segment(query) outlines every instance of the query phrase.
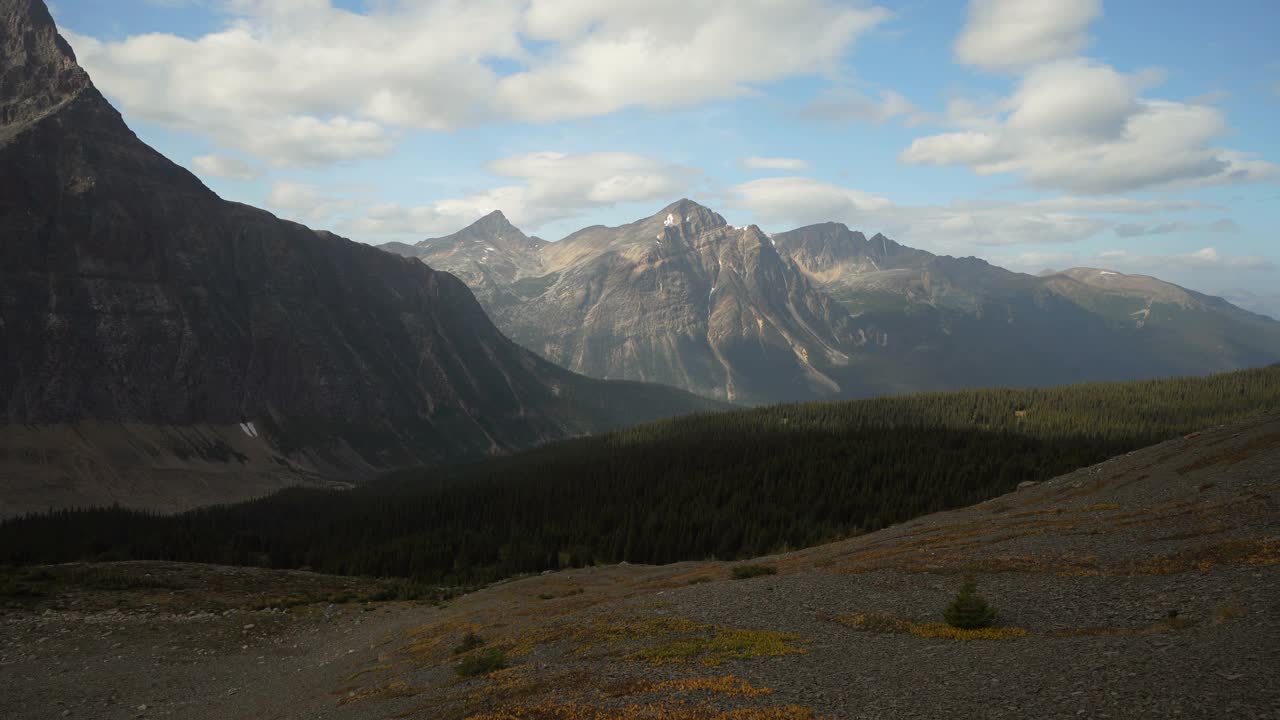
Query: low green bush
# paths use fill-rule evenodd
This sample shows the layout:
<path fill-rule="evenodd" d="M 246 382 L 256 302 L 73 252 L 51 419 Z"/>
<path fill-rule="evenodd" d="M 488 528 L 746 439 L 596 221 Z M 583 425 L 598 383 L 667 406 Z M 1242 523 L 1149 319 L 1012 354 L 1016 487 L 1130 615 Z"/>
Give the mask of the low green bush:
<path fill-rule="evenodd" d="M 763 576 L 776 575 L 778 570 L 775 567 L 763 565 L 740 565 L 732 568 L 732 578 L 740 580 Z"/>
<path fill-rule="evenodd" d="M 472 677 L 491 673 L 507 667 L 506 655 L 500 650 L 495 648 L 475 653 L 464 658 L 455 666 L 455 672 L 462 677 Z"/>

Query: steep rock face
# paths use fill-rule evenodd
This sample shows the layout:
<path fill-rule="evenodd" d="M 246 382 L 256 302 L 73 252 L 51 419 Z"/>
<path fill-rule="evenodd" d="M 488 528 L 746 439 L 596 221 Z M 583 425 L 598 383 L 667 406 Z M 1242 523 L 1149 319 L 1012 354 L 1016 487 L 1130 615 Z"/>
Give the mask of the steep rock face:
<path fill-rule="evenodd" d="M 617 228 L 591 227 L 539 249 L 540 264 L 509 286 L 509 299 L 494 296 L 488 305 L 498 325 L 513 338 L 563 366 L 597 377 L 637 379 L 672 384 L 712 397 L 748 403 L 819 397 L 841 393 L 841 377 L 850 363 L 846 348 L 854 342 L 855 332 L 845 311 L 814 287 L 792 263 L 779 255 L 771 240 L 756 227 L 731 228 L 718 213 L 684 199 L 648 218 Z"/>
<path fill-rule="evenodd" d="M 672 413 L 705 408 L 707 404 L 673 390 L 606 384 L 573 375 L 516 346 L 498 332 L 462 281 L 422 264 L 279 219 L 263 211 L 219 199 L 192 175 L 139 141 L 80 69 L 40 0 L 0 0 L 0 278 L 0 423 L 47 425 L 95 421 L 161 426 L 209 425 L 235 428 L 272 449 L 263 455 L 279 471 L 362 477 L 382 468 L 513 448 Z"/>

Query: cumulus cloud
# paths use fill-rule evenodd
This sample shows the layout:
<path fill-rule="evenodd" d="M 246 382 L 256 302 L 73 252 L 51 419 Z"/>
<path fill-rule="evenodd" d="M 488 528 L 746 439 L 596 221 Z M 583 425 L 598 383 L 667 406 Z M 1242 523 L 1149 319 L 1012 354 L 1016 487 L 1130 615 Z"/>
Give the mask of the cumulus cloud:
<path fill-rule="evenodd" d="M 882 230 L 911 243 L 948 252 L 964 252 L 977 246 L 1066 243 L 1077 242 L 1093 236 L 1111 224 L 1104 220 L 1055 208 L 1053 201 L 1035 201 L 1024 203 L 956 203 L 946 206 L 902 206 L 875 194 L 803 177 L 786 177 L 756 180 L 735 186 L 729 190 L 732 205 L 750 212 L 758 222 L 776 227 L 792 227 L 830 221 L 844 222 L 852 226 Z M 1127 210 L 1121 210 L 1123 203 L 1110 203 L 1113 212 L 1146 211 L 1147 207 L 1136 201 Z M 1078 204 L 1087 208 L 1087 203 L 1064 197 L 1063 208 Z"/>
<path fill-rule="evenodd" d="M 426 235 L 451 232 L 496 209 L 503 211 L 512 222 L 527 229 L 535 229 L 550 222 L 572 216 L 588 209 L 608 207 L 623 203 L 665 200 L 683 194 L 698 174 L 696 170 L 645 156 L 627 153 L 607 152 L 574 155 L 555 152 L 539 152 L 502 158 L 489 164 L 490 173 L 518 182 L 465 196 L 414 207 L 391 204 L 376 205 L 343 229 L 355 235 L 385 234 Z"/>
<path fill-rule="evenodd" d="M 852 88 L 842 87 L 824 90 L 801 110 L 801 114 L 810 118 L 839 124 L 857 121 L 866 121 L 882 123 L 897 117 L 913 114 L 916 109 L 913 103 L 899 93 L 889 90 L 880 91 L 878 98 L 872 98 Z"/>
<path fill-rule="evenodd" d="M 193 158 L 192 163 L 195 170 L 198 174 L 227 179 L 242 181 L 251 181 L 257 179 L 262 174 L 260 169 L 248 163 L 238 159 L 219 155 L 205 155 Z"/>
<path fill-rule="evenodd" d="M 810 167 L 810 163 L 802 159 L 778 157 L 764 157 L 752 156 L 742 160 L 740 164 L 745 169 L 792 171 L 805 170 Z"/>
<path fill-rule="evenodd" d="M 992 70 L 999 70 L 1023 67 L 1076 54 L 1088 44 L 1087 27 L 1102 11 L 1101 0 L 971 0 L 966 24 L 955 44 L 955 55 L 960 62 Z"/>
<path fill-rule="evenodd" d="M 910 164 L 969 166 L 980 175 L 1016 173 L 1034 186 L 1076 194 L 1102 194 L 1167 186 L 1186 186 L 1250 182 L 1276 176 L 1276 165 L 1238 152 L 1215 147 L 1215 141 L 1227 132 L 1226 122 L 1220 111 L 1212 106 L 1141 98 L 1140 92 L 1155 81 L 1153 73 L 1121 74 L 1110 67 L 1082 59 L 1060 60 L 1031 69 L 1023 76 L 1015 93 L 1000 104 L 995 115 L 982 124 L 972 122 L 958 131 L 917 138 L 899 157 Z"/>
<path fill-rule="evenodd" d="M 794 76 L 832 71 L 861 35 L 889 17 L 886 9 L 827 0 L 778 3 L 767 0 L 657 0 L 641 3 L 624 0 L 487 0 L 372 3 L 368 14 L 334 7 L 330 0 L 223 0 L 229 19 L 225 29 L 192 39 L 166 34 L 140 35 L 106 43 L 72 32 L 66 33 L 95 82 L 131 116 L 201 134 L 279 165 L 319 164 L 385 154 L 393 149 L 397 129 L 447 130 L 489 121 L 549 121 L 598 115 L 629 107 L 668 108 L 755 93 L 760 86 Z"/>

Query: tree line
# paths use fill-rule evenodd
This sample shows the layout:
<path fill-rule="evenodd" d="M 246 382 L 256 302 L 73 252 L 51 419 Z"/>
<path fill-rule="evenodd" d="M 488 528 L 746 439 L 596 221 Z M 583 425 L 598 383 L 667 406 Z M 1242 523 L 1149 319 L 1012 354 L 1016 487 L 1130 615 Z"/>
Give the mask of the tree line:
<path fill-rule="evenodd" d="M 619 561 L 658 563 L 707 558 L 735 559 L 808 546 L 876 529 L 926 513 L 972 504 L 1012 490 L 1022 480 L 1043 480 L 1178 435 L 1280 408 L 1280 368 L 1266 368 L 1205 377 L 1025 390 L 973 390 L 854 401 L 786 405 L 673 419 L 476 463 L 402 472 L 345 492 L 292 489 L 249 503 L 200 509 L 172 516 L 115 508 L 46 512 L 0 524 L 0 563 L 23 564 L 88 560 L 153 559 L 310 569 L 341 574 L 400 576 L 444 584 L 485 582 L 520 573 Z"/>

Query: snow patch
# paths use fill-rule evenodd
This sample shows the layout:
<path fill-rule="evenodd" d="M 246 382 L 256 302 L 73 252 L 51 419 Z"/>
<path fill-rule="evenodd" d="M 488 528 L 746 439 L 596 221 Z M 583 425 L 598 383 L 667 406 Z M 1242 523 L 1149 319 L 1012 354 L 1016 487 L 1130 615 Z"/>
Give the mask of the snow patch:
<path fill-rule="evenodd" d="M 664 222 L 664 227 L 671 227 L 676 225 L 676 220 L 674 215 L 669 213 Z"/>
<path fill-rule="evenodd" d="M 1117 273 L 1109 271 L 1100 271 L 1100 275 L 1116 275 Z"/>
<path fill-rule="evenodd" d="M 259 434 L 253 422 L 242 422 L 240 425 L 240 429 L 248 436 L 252 438 L 258 438 Z"/>

